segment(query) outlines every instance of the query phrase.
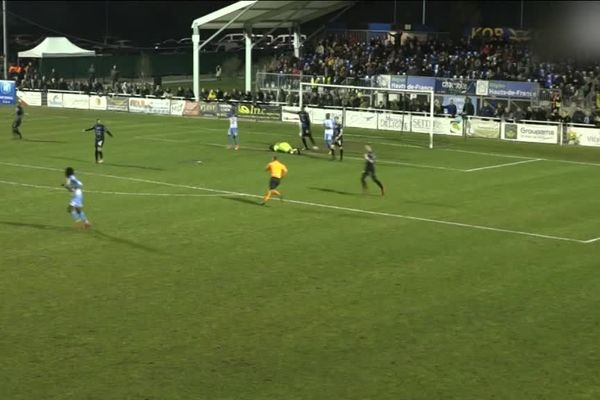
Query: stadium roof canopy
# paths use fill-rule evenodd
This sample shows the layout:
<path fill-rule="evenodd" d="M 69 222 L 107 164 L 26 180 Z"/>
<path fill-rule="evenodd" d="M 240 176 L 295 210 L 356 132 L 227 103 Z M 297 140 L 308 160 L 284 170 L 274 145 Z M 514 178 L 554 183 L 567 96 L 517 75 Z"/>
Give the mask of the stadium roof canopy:
<path fill-rule="evenodd" d="M 191 26 L 203 29 L 220 29 L 237 15 L 243 12 L 235 21 L 230 23 L 226 29 L 242 29 L 248 26 L 259 29 L 286 28 L 305 23 L 338 10 L 352 6 L 355 1 L 281 1 L 251 0 L 249 1 L 239 1 L 233 4 L 194 20 Z"/>
<path fill-rule="evenodd" d="M 193 61 L 194 65 L 193 70 L 194 81 L 193 86 L 196 100 L 199 100 L 199 67 L 200 49 L 206 45 L 224 30 L 229 29 L 245 30 L 245 87 L 248 92 L 251 87 L 251 51 L 253 47 L 251 29 L 270 29 L 269 33 L 280 28 L 292 28 L 294 33 L 294 55 L 299 56 L 300 43 L 301 39 L 300 32 L 300 25 L 310 21 L 337 11 L 343 12 L 355 4 L 355 0 L 339 1 L 301 1 L 295 0 L 289 1 L 249 0 L 247 1 L 240 1 L 196 19 L 192 22 Z M 212 35 L 200 45 L 200 30 L 218 30 Z"/>

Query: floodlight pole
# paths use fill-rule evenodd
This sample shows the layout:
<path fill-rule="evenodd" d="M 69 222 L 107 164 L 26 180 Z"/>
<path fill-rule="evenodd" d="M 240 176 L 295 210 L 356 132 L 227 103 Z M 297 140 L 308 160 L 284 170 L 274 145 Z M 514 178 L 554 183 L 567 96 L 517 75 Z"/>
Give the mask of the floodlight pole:
<path fill-rule="evenodd" d="M 425 25 L 426 17 L 426 0 L 423 0 L 422 3 L 422 25 Z"/>
<path fill-rule="evenodd" d="M 524 0 L 521 0 L 520 5 L 521 5 L 520 12 L 520 29 L 523 30 L 523 26 L 524 8 Z"/>
<path fill-rule="evenodd" d="M 4 79 L 7 80 L 8 78 L 8 42 L 7 33 L 6 10 L 6 0 L 2 0 L 2 7 L 3 29 L 3 67 Z"/>

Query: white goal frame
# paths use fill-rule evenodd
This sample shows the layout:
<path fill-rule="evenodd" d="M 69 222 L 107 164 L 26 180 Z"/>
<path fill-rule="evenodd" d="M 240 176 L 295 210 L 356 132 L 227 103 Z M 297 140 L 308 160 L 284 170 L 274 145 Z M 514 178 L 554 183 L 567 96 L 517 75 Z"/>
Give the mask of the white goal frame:
<path fill-rule="evenodd" d="M 429 119 L 429 148 L 433 150 L 434 122 L 434 97 L 435 93 L 433 89 L 429 90 L 419 90 L 399 89 L 375 87 L 367 87 L 347 85 L 341 85 L 306 82 L 300 82 L 299 93 L 299 107 L 302 108 L 303 104 L 303 99 L 305 88 L 309 88 L 309 90 L 316 87 L 358 90 L 372 92 L 381 92 L 401 94 L 425 94 L 429 96 L 430 102 L 429 112 L 427 116 Z M 373 107 L 373 111 L 377 111 L 379 110 Z"/>

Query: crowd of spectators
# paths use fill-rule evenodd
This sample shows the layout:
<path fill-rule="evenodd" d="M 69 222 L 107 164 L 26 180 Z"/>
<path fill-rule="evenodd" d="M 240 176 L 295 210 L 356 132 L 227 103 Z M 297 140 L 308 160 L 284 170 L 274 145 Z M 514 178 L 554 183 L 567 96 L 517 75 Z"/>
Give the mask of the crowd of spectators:
<path fill-rule="evenodd" d="M 363 42 L 331 35 L 313 44 L 305 43 L 303 57 L 297 58 L 288 54 L 276 55 L 266 66 L 265 71 L 281 75 L 312 77 L 315 82 L 342 84 L 353 83 L 379 75 L 409 75 L 464 79 L 508 80 L 537 82 L 551 94 L 544 107 L 497 100 L 474 105 L 468 101 L 472 110 L 457 110 L 455 104 L 443 104 L 443 98 L 437 96 L 434 102 L 434 113 L 477 115 L 487 117 L 592 122 L 596 121 L 596 97 L 600 98 L 600 64 L 580 64 L 571 59 L 551 63 L 540 59 L 527 43 L 517 43 L 498 40 L 485 42 L 477 42 L 464 39 L 457 42 L 432 40 L 420 41 L 415 38 L 379 37 Z M 110 93 L 144 96 L 194 98 L 191 88 L 164 89 L 151 83 L 122 80 L 116 65 L 110 70 L 110 79 L 98 80 L 93 63 L 88 69 L 88 80 L 64 80 L 54 69 L 47 75 L 41 75 L 30 63 L 18 78 L 20 88 L 44 90 L 65 90 L 85 92 Z M 430 104 L 425 96 L 374 96 L 368 92 L 320 89 L 306 92 L 303 102 L 311 105 L 401 110 L 415 112 L 428 112 Z M 203 89 L 199 97 L 206 101 L 248 101 L 264 103 L 274 102 L 291 105 L 298 103 L 297 85 L 278 85 L 269 90 L 264 88 L 255 92 L 212 90 Z"/>

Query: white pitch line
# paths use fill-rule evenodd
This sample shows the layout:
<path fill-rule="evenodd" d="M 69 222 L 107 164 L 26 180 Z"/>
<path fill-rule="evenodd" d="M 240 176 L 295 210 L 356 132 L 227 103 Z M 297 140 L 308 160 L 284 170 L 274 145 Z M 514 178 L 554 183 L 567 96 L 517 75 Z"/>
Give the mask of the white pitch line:
<path fill-rule="evenodd" d="M 136 196 L 161 197 L 222 197 L 233 196 L 235 195 L 219 194 L 198 194 L 164 193 L 131 192 L 107 191 L 86 190 L 85 193 L 102 194 L 113 195 Z M 65 187 L 55 187 L 42 185 L 28 184 L 19 182 L 0 180 L 0 184 L 4 184 L 8 185 L 50 190 L 59 191 L 64 191 Z"/>
<path fill-rule="evenodd" d="M 595 242 L 600 241 L 600 237 L 592 239 L 589 240 L 583 241 L 582 242 L 587 244 Z"/>
<path fill-rule="evenodd" d="M 511 163 L 507 163 L 494 165 L 490 166 L 475 168 L 466 170 L 463 172 L 472 172 L 485 170 L 504 167 L 517 165 L 521 164 L 534 162 L 538 161 L 542 161 L 542 159 L 532 159 L 528 160 L 524 160 Z"/>
<path fill-rule="evenodd" d="M 529 232 L 471 224 L 405 215 L 383 212 L 358 209 L 304 201 L 287 199 L 286 202 L 289 203 L 356 213 L 417 221 L 443 225 L 460 227 L 478 230 L 483 230 L 545 239 L 563 241 L 587 244 L 600 240 L 600 238 L 585 240 Z M 262 198 L 262 196 L 253 194 L 223 190 L 187 185 L 144 179 L 86 172 L 80 174 L 112 178 L 135 182 L 145 183 L 212 192 L 222 194 L 234 195 L 243 197 Z M 62 171 L 61 169 L 13 163 L 0 162 L 0 164 L 9 166 L 57 171 Z"/>

